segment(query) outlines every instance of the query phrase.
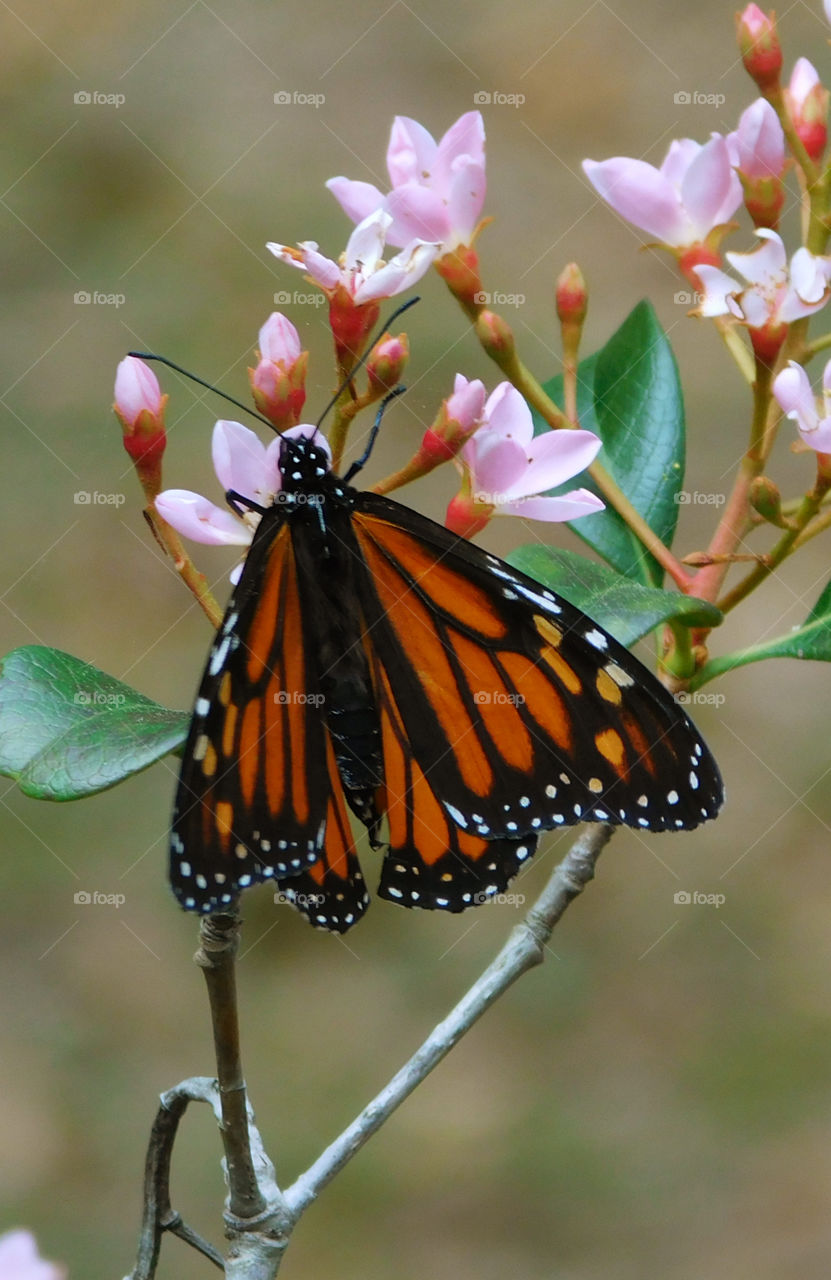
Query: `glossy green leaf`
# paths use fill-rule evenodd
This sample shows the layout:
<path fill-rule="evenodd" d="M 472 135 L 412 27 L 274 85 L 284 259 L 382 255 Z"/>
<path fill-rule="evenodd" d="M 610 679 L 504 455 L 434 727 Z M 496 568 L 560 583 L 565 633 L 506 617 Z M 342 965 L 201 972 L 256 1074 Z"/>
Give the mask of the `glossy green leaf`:
<path fill-rule="evenodd" d="M 629 646 L 660 624 L 674 619 L 689 627 L 715 627 L 722 621 L 721 612 L 713 605 L 699 599 L 634 582 L 606 566 L 589 560 L 577 553 L 538 545 L 527 545 L 517 549 L 506 557 L 511 564 L 559 594 L 599 623 L 623 644 Z"/>
<path fill-rule="evenodd" d="M 642 517 L 667 546 L 671 546 L 675 532 L 685 464 L 685 432 L 682 390 L 673 351 L 650 303 L 640 302 L 602 349 L 580 363 L 578 374 L 578 410 L 581 427 L 596 432 L 604 443 L 598 458 Z M 644 584 L 660 585 L 664 572 L 609 503 L 604 511 L 570 522 L 570 528 L 620 573 Z M 563 378 L 559 375 L 544 385 L 548 394 L 563 408 Z M 586 474 L 579 482 L 597 493 L 596 484 Z M 542 420 L 535 415 L 535 430 L 548 429 Z M 575 487 L 572 481 L 556 492 Z"/>
<path fill-rule="evenodd" d="M 725 672 L 748 664 L 770 658 L 792 658 L 806 660 L 831 661 L 831 581 L 829 581 L 803 624 L 786 634 L 745 649 L 713 658 L 700 670 L 691 688 L 699 687 Z"/>
<path fill-rule="evenodd" d="M 47 647 L 34 645 L 16 649 L 0 662 L 0 774 L 14 778 L 23 792 L 34 798 L 60 801 L 80 798 L 113 786 L 179 748 L 186 736 L 190 713 L 166 709 L 120 681 L 73 656 Z"/>

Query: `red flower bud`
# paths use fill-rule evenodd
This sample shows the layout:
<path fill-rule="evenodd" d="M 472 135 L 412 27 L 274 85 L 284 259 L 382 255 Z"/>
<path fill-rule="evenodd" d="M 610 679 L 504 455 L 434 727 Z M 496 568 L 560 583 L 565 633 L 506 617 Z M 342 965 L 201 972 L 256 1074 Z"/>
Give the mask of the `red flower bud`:
<path fill-rule="evenodd" d="M 162 458 L 166 444 L 164 412 L 168 397 L 162 394 L 157 378 L 152 369 L 137 357 L 128 356 L 119 363 L 116 376 L 114 409 L 122 424 L 124 446 L 136 466 L 143 484 L 159 478 Z"/>

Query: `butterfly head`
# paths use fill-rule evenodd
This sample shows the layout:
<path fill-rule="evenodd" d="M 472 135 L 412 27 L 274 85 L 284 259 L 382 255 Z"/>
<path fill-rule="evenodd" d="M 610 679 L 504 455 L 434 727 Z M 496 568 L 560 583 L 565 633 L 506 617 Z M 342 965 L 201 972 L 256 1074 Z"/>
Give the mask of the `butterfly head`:
<path fill-rule="evenodd" d="M 289 494 L 312 487 L 318 486 L 331 467 L 331 453 L 327 442 L 315 426 L 305 424 L 286 431 L 280 438 L 279 467 L 283 492 Z"/>

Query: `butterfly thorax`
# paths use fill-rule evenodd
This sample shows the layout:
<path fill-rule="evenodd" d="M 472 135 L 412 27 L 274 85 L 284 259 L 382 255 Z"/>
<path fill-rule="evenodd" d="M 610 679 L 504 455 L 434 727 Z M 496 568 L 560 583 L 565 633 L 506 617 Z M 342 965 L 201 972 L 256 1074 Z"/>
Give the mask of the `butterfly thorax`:
<path fill-rule="evenodd" d="M 360 614 L 355 576 L 357 553 L 351 528 L 352 489 L 330 471 L 328 453 L 310 437 L 282 440 L 279 466 L 283 484 L 276 503 L 289 520 L 309 650 L 318 657 L 320 690 L 339 771 L 350 806 L 375 834 L 378 818 L 375 809 L 375 795 L 382 778 L 380 730 L 368 662 L 363 645 L 355 641 L 366 630 Z"/>

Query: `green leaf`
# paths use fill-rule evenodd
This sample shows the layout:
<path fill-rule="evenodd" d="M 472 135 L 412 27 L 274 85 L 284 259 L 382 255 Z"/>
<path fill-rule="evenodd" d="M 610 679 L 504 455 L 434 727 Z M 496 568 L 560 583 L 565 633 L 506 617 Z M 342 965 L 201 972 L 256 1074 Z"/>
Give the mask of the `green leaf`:
<path fill-rule="evenodd" d="M 649 301 L 638 304 L 605 346 L 578 365 L 578 410 L 581 427 L 596 432 L 604 443 L 598 459 L 655 533 L 670 547 L 674 538 L 685 465 L 685 432 L 682 390 L 673 351 Z M 664 571 L 608 502 L 604 511 L 569 522 L 571 529 L 618 571 L 635 581 L 660 586 Z M 545 390 L 561 408 L 564 404 L 561 374 L 545 384 Z M 597 494 L 595 482 L 587 475 L 580 482 Z M 535 415 L 535 430 L 549 429 L 542 419 Z M 555 492 L 562 492 L 574 485 L 569 483 Z"/>
<path fill-rule="evenodd" d="M 697 688 L 728 671 L 763 659 L 780 657 L 831 662 L 831 581 L 829 581 L 803 624 L 786 634 L 755 646 L 711 659 L 696 676 L 691 688 Z"/>
<path fill-rule="evenodd" d="M 721 612 L 712 604 L 686 595 L 636 583 L 605 566 L 589 560 L 574 552 L 537 545 L 519 547 L 507 556 L 509 563 L 558 593 L 599 623 L 624 645 L 629 646 L 661 623 L 674 619 L 689 627 L 715 627 L 722 621 Z"/>
<path fill-rule="evenodd" d="M 165 709 L 120 681 L 73 656 L 47 647 L 34 645 L 16 649 L 0 662 L 0 774 L 14 778 L 23 792 L 33 798 L 60 801 L 80 798 L 113 786 L 179 748 L 186 736 L 190 713 Z"/>

